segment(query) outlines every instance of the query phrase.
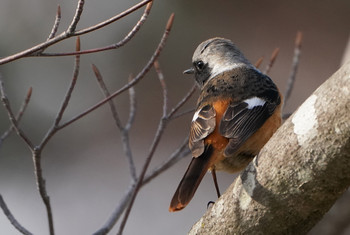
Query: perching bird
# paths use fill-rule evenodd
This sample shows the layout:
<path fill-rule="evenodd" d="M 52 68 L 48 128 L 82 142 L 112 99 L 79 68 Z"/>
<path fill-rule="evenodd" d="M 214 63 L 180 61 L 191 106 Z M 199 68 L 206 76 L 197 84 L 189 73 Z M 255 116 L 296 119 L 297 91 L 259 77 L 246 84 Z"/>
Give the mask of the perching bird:
<path fill-rule="evenodd" d="M 193 158 L 174 195 L 168 211 L 177 211 L 182 209 L 190 202 L 204 175 L 209 169 L 213 174 L 214 182 L 216 183 L 215 171 L 221 170 L 233 173 L 243 170 L 257 154 L 281 124 L 281 96 L 274 82 L 266 75 L 262 73 L 249 62 L 238 48 L 229 40 L 222 38 L 212 38 L 201 43 L 195 51 L 192 59 L 193 67 L 183 72 L 187 74 L 194 74 L 195 79 L 201 90 L 195 113 L 192 120 L 189 141 L 189 145 Z"/>

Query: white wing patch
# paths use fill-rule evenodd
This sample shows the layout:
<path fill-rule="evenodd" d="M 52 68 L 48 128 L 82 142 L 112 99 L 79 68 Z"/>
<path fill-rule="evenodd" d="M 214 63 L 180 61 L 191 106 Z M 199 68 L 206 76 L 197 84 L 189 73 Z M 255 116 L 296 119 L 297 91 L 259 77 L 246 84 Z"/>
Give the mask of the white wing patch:
<path fill-rule="evenodd" d="M 248 108 L 247 106 L 248 109 L 252 109 L 257 106 L 263 106 L 266 102 L 266 101 L 260 98 L 256 97 L 251 97 L 253 98 L 250 98 L 243 101 L 248 104 Z"/>
<path fill-rule="evenodd" d="M 199 112 L 202 110 L 200 109 L 196 111 L 193 117 L 192 122 L 196 121 L 196 120 L 199 116 Z"/>

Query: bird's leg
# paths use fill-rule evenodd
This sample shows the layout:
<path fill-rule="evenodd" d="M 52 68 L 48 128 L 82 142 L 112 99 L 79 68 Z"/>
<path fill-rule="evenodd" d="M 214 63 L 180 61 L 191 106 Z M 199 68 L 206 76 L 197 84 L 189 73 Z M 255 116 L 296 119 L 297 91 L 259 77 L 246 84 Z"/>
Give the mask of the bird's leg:
<path fill-rule="evenodd" d="M 221 196 L 219 188 L 217 181 L 216 172 L 214 167 L 211 171 L 213 179 L 217 194 L 218 198 Z"/>

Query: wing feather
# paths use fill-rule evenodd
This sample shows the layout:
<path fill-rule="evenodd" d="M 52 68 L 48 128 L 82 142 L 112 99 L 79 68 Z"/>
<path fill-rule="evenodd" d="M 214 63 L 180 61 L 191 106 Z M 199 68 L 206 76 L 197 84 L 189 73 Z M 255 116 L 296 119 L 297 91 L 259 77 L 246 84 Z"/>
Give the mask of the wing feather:
<path fill-rule="evenodd" d="M 222 118 L 219 129 L 220 133 L 225 137 L 230 139 L 228 144 L 225 150 L 225 155 L 230 156 L 234 154 L 250 136 L 256 132 L 265 122 L 272 114 L 276 107 L 277 107 L 278 103 L 271 103 L 261 98 L 253 97 L 254 98 L 247 99 L 240 103 L 231 104 L 227 109 Z"/>
<path fill-rule="evenodd" d="M 211 132 L 212 133 L 215 128 L 215 121 L 216 113 L 214 109 L 211 105 L 206 105 L 195 112 L 191 125 L 190 135 L 189 140 L 189 146 L 192 152 L 192 157 L 197 157 L 201 155 L 204 151 L 204 138 L 208 136 Z"/>

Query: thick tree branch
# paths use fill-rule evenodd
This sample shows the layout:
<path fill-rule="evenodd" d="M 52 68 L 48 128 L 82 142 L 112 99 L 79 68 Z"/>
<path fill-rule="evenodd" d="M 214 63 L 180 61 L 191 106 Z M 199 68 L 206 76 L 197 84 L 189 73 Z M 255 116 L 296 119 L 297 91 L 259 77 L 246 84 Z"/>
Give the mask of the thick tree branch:
<path fill-rule="evenodd" d="M 330 208 L 338 198 L 350 186 L 350 61 L 337 72 L 314 92 L 304 103 L 281 127 L 261 151 L 259 155 L 234 182 L 215 204 L 193 227 L 189 234 L 305 234 L 315 225 Z"/>

